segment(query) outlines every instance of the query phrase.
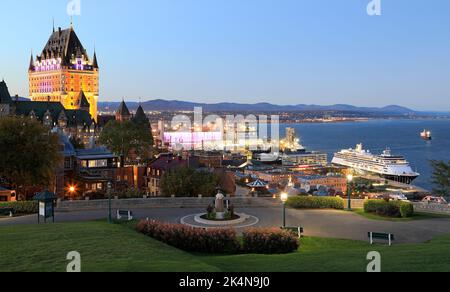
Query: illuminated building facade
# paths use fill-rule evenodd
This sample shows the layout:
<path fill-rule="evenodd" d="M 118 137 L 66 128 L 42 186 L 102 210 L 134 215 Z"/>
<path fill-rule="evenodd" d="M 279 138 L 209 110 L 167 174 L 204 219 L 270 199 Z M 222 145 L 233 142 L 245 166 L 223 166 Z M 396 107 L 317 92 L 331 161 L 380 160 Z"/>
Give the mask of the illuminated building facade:
<path fill-rule="evenodd" d="M 60 102 L 66 110 L 80 110 L 83 106 L 83 95 L 86 99 L 90 106 L 89 112 L 94 120 L 97 121 L 97 105 L 99 97 L 99 68 L 95 51 L 92 60 L 88 55 L 77 36 L 72 26 L 68 29 L 62 30 L 61 28 L 54 30 L 43 50 L 41 55 L 35 58 L 31 57 L 29 69 L 29 96 L 33 101 L 48 102 Z"/>

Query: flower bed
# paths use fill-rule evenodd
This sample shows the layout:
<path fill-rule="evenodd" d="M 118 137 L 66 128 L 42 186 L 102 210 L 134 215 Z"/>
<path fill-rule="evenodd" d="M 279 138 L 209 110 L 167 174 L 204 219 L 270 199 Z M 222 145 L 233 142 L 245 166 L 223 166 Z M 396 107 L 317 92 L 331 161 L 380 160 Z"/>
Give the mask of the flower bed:
<path fill-rule="evenodd" d="M 246 230 L 243 235 L 242 245 L 234 229 L 204 229 L 194 228 L 179 224 L 173 224 L 142 220 L 136 227 L 137 231 L 150 237 L 174 247 L 190 252 L 194 252 L 220 254 L 232 254 L 243 253 L 279 254 L 292 252 L 297 250 L 299 246 L 298 238 L 290 232 L 277 229 L 270 229 L 254 228 Z"/>
<path fill-rule="evenodd" d="M 267 254 L 279 254 L 290 253 L 297 250 L 299 247 L 299 243 L 298 238 L 288 231 L 272 228 L 254 228 L 246 230 L 243 234 L 243 248 L 244 252 L 248 253 Z"/>
<path fill-rule="evenodd" d="M 240 246 L 238 241 L 236 232 L 232 229 L 211 229 L 207 230 L 194 228 L 179 224 L 162 223 L 154 221 L 147 221 L 143 220 L 137 226 L 137 231 L 162 242 L 185 251 L 193 252 L 216 253 L 235 253 L 239 250 Z"/>

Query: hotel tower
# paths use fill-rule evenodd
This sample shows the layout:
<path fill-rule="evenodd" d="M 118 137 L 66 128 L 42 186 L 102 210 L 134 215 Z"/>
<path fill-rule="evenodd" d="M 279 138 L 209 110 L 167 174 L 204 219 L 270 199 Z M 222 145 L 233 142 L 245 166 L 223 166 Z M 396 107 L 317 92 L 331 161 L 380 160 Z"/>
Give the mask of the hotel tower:
<path fill-rule="evenodd" d="M 86 99 L 89 104 L 89 111 L 93 119 L 97 122 L 97 106 L 99 95 L 99 68 L 95 51 L 92 60 L 89 56 L 80 41 L 72 26 L 67 29 L 54 29 L 40 56 L 35 58 L 31 55 L 29 70 L 29 96 L 34 101 L 41 101 L 60 102 L 66 110 L 75 110 L 82 109 Z"/>

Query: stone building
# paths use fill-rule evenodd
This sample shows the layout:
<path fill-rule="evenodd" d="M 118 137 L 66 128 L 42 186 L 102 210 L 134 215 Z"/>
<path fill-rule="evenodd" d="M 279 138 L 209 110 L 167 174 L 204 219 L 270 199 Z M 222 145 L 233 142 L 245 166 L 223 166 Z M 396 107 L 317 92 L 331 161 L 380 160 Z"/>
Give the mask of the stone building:
<path fill-rule="evenodd" d="M 84 105 L 82 99 L 84 97 L 89 105 L 88 111 L 93 119 L 97 122 L 97 105 L 99 97 L 99 67 L 96 52 L 91 59 L 80 41 L 72 26 L 70 28 L 62 30 L 62 28 L 54 29 L 41 54 L 34 58 L 32 54 L 28 71 L 29 79 L 29 95 L 32 101 L 47 102 L 57 102 L 62 104 L 65 109 L 70 110 L 80 110 Z"/>

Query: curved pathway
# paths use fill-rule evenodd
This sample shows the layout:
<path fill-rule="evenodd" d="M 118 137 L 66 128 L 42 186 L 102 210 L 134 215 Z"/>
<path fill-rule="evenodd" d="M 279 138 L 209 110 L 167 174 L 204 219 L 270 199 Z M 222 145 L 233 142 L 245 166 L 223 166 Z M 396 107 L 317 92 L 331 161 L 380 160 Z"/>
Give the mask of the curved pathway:
<path fill-rule="evenodd" d="M 287 209 L 287 224 L 290 226 L 300 226 L 304 227 L 306 236 L 337 238 L 359 240 L 367 241 L 367 232 L 378 232 L 391 233 L 395 234 L 397 243 L 416 243 L 425 242 L 432 239 L 437 236 L 441 235 L 450 234 L 450 219 L 442 218 L 402 222 L 378 221 L 368 219 L 356 214 L 343 211 L 329 210 L 299 210 Z M 133 210 L 136 219 L 143 219 L 147 218 L 174 223 L 179 223 L 182 218 L 188 215 L 200 213 L 205 210 L 199 209 L 182 209 L 171 208 L 167 209 L 139 209 Z M 281 226 L 282 218 L 281 208 L 244 208 L 236 211 L 260 218 L 257 226 L 264 227 L 268 227 Z M 99 210 L 97 211 L 90 211 L 63 213 L 56 213 L 56 222 L 69 222 L 97 220 L 106 218 L 106 210 Z M 35 224 L 37 221 L 37 215 L 14 218 L 0 218 L 0 226 L 20 224 Z"/>

